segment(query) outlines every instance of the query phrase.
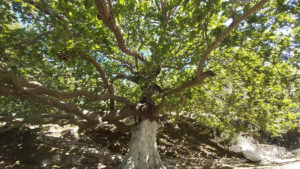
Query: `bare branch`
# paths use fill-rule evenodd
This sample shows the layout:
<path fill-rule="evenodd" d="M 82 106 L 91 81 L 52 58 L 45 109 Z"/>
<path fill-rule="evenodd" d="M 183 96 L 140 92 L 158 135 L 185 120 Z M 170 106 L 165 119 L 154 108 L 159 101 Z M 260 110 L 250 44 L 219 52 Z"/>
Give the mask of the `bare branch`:
<path fill-rule="evenodd" d="M 26 92 L 38 94 L 44 94 L 55 97 L 59 99 L 67 99 L 84 96 L 92 100 L 93 101 L 98 101 L 103 100 L 112 99 L 125 104 L 128 105 L 133 105 L 130 101 L 124 98 L 110 94 L 105 94 L 101 96 L 100 95 L 96 95 L 91 92 L 85 91 L 80 90 L 71 92 L 61 92 L 54 90 L 48 89 L 44 87 L 40 87 L 29 90 L 26 91 Z"/>
<path fill-rule="evenodd" d="M 93 93 L 86 91 L 63 92 L 62 92 L 50 89 L 43 87 L 40 83 L 33 81 L 20 80 L 12 71 L 3 64 L 0 63 L 0 69 L 4 71 L 4 73 L 0 73 L 0 78 L 3 79 L 7 79 L 9 78 L 16 89 L 20 92 L 27 93 L 40 94 L 45 94 L 49 96 L 55 97 L 59 99 L 68 99 L 76 97 L 84 96 L 90 99 L 95 101 L 104 100 L 110 99 L 114 101 L 114 100 L 125 104 L 129 106 L 135 105 L 125 98 L 117 96 L 113 94 L 106 94 L 102 96 L 93 94 Z"/>
<path fill-rule="evenodd" d="M 61 14 L 56 10 L 54 8 L 50 8 L 48 5 L 48 7 L 44 7 L 40 2 L 37 2 L 33 0 L 23 0 L 23 1 L 28 3 L 32 5 L 38 9 L 39 10 L 43 12 L 48 15 L 53 17 L 60 21 L 61 21 L 62 25 L 63 26 L 65 30 L 69 30 L 68 24 L 66 23 L 68 23 L 66 19 L 66 16 L 65 16 Z"/>
<path fill-rule="evenodd" d="M 6 65 L 1 63 L 0 66 L 1 73 L 0 74 L 2 78 L 8 79 L 11 84 L 0 86 L 0 95 L 6 95 L 13 96 L 19 98 L 32 98 L 36 102 L 65 111 L 72 113 L 85 119 L 93 123 L 97 124 L 102 121 L 106 121 L 122 128 L 127 127 L 119 121 L 130 116 L 135 115 L 146 116 L 147 112 L 140 110 L 144 107 L 134 104 L 129 101 L 123 98 L 109 94 L 101 96 L 96 95 L 90 92 L 84 91 L 78 91 L 65 93 L 54 90 L 48 89 L 44 87 L 40 84 L 36 82 L 32 81 L 20 80 Z M 116 111 L 106 111 L 98 113 L 94 113 L 87 110 L 84 110 L 74 105 L 62 102 L 61 99 L 74 98 L 72 97 L 84 96 L 96 100 L 112 99 L 126 104 L 123 109 Z M 11 87 L 7 86 L 10 85 Z"/>
<path fill-rule="evenodd" d="M 71 112 L 89 121 L 92 121 L 100 124 L 101 120 L 100 116 L 95 114 L 92 112 L 85 110 L 79 108 L 73 105 L 66 103 L 63 102 L 46 96 L 35 94 L 27 94 L 31 97 L 36 101 L 43 104 L 63 110 L 69 112 Z"/>
<path fill-rule="evenodd" d="M 48 106 L 58 108 L 56 109 L 62 110 L 73 113 L 76 115 L 81 117 L 93 123 L 98 124 L 102 121 L 108 121 L 108 122 L 124 129 L 126 126 L 122 124 L 119 120 L 123 119 L 134 114 L 137 114 L 139 112 L 134 109 L 135 105 L 124 99 L 123 98 L 111 95 L 98 96 L 88 92 L 80 91 L 73 92 L 67 93 L 63 93 L 56 91 L 44 88 L 45 87 L 39 87 L 40 85 L 35 83 L 26 81 L 25 86 L 37 87 L 28 91 L 24 86 L 20 86 L 22 90 L 21 92 L 16 88 L 5 86 L 0 86 L 0 95 L 11 96 L 15 97 L 20 98 L 28 97 L 33 99 L 37 102 Z M 65 98 L 70 98 L 78 96 L 82 96 L 82 95 L 99 100 L 112 98 L 121 102 L 123 102 L 127 105 L 120 111 L 102 112 L 100 114 L 96 114 L 87 110 L 84 110 L 75 106 L 50 97 L 48 96 L 53 96 L 60 99 Z M 21 81 L 18 81 L 18 79 L 13 80 L 17 82 L 19 85 Z M 16 78 L 16 75 L 11 77 Z M 47 94 L 47 96 L 42 94 Z"/>
<path fill-rule="evenodd" d="M 86 55 L 82 57 L 84 57 L 84 59 L 85 59 L 91 63 L 97 70 L 99 72 L 102 79 L 106 88 L 107 88 L 110 94 L 113 94 L 114 92 L 113 88 L 111 84 L 108 80 L 108 78 L 107 78 L 105 73 L 102 67 L 93 57 L 87 56 Z"/>
<path fill-rule="evenodd" d="M 225 38 L 229 35 L 231 31 L 238 27 L 238 26 L 242 21 L 246 19 L 254 13 L 263 7 L 269 0 L 262 0 L 258 3 L 242 16 L 241 17 L 234 20 L 231 24 L 216 40 L 209 46 L 207 50 L 201 58 L 199 63 L 197 72 L 197 76 L 200 76 L 203 71 L 203 70 L 205 63 L 205 62 L 208 58 L 210 54 Z"/>
<path fill-rule="evenodd" d="M 0 86 L 0 95 L 9 96 L 10 95 L 17 96 L 17 93 L 13 88 L 5 86 Z"/>
<path fill-rule="evenodd" d="M 111 59 L 112 57 L 112 59 L 121 63 L 122 63 L 122 67 L 123 66 L 126 68 L 133 74 L 138 73 L 136 71 L 138 69 L 137 64 L 136 64 L 136 70 L 135 69 L 134 71 L 134 66 L 128 61 L 125 60 L 121 58 L 110 56 Z M 137 59 L 135 57 L 135 64 L 136 62 L 137 63 Z"/>
<path fill-rule="evenodd" d="M 27 39 L 25 42 L 25 40 L 21 42 L 22 44 L 31 45 L 35 44 L 35 43 L 43 37 L 50 34 L 50 33 L 54 32 L 54 28 L 53 30 L 43 32 L 37 35 L 30 40 L 28 41 Z"/>
<path fill-rule="evenodd" d="M 46 14 L 52 16 L 53 16 L 59 20 L 64 21 L 65 21 L 65 17 L 57 12 L 56 10 L 51 8 L 52 9 L 47 9 L 44 7 L 43 6 L 41 3 L 37 2 L 36 2 L 33 0 L 23 0 L 23 1 L 28 3 L 34 6 L 41 11 L 42 11 Z"/>
<path fill-rule="evenodd" d="M 132 110 L 127 107 L 121 110 L 122 111 L 106 112 L 94 113 L 90 111 L 79 108 L 71 104 L 65 103 L 61 101 L 42 95 L 35 94 L 31 93 L 24 93 L 22 94 L 18 93 L 16 89 L 8 87 L 0 86 L 0 95 L 15 96 L 13 97 L 19 98 L 23 98 L 25 97 L 33 99 L 37 102 L 51 107 L 57 108 L 57 109 L 72 113 L 82 118 L 87 120 L 90 123 L 97 124 L 101 124 L 102 121 L 107 121 L 110 123 L 122 128 L 124 130 L 126 130 L 127 126 L 120 122 L 119 120 L 123 119 L 136 113 L 133 108 Z"/>
<path fill-rule="evenodd" d="M 19 42 L 15 42 L 16 40 L 11 43 L 8 44 L 0 47 L 5 48 L 6 48 L 10 46 L 11 45 L 24 45 L 22 46 L 28 45 L 32 45 L 36 43 L 38 41 L 43 37 L 53 32 L 54 32 L 54 28 L 53 30 L 43 32 L 39 34 L 38 34 L 31 39 L 27 40 L 29 39 L 24 39 Z"/>
<path fill-rule="evenodd" d="M 161 7 L 158 0 L 155 0 L 155 4 L 158 9 L 161 9 Z"/>
<path fill-rule="evenodd" d="M 46 96 L 29 93 L 21 95 L 22 94 L 17 95 L 18 91 L 15 89 L 7 87 L 1 86 L 0 87 L 0 94 L 3 95 L 12 95 L 19 98 L 26 95 L 32 98 L 37 102 L 53 107 L 69 112 L 71 112 L 83 118 L 89 120 L 87 121 L 92 121 L 97 123 L 101 122 L 100 116 L 86 110 L 83 110 L 70 104 L 65 103 Z"/>
<path fill-rule="evenodd" d="M 141 78 L 142 77 L 136 76 L 130 76 L 122 74 L 117 74 L 117 76 L 115 76 L 114 80 L 121 79 L 126 79 L 135 83 L 138 84 L 138 83 Z"/>
<path fill-rule="evenodd" d="M 185 90 L 186 89 L 193 87 L 193 86 L 202 84 L 206 78 L 215 76 L 215 73 L 211 71 L 208 71 L 203 73 L 202 72 L 201 76 L 198 76 L 190 81 L 189 81 L 174 89 L 169 90 L 164 93 L 165 96 L 173 94 L 179 93 Z"/>
<path fill-rule="evenodd" d="M 105 86 L 108 90 L 111 95 L 114 95 L 114 90 L 112 85 L 108 80 L 104 71 L 100 64 L 92 57 L 90 56 L 84 55 L 83 58 L 84 58 L 88 61 L 93 64 L 96 69 L 97 69 L 100 74 L 101 77 L 103 81 Z M 110 106 L 111 110 L 114 110 L 114 101 L 112 98 L 110 101 Z"/>
<path fill-rule="evenodd" d="M 233 30 L 244 20 L 248 18 L 250 16 L 255 12 L 262 8 L 269 0 L 262 0 L 258 3 L 242 16 L 233 21 L 233 22 L 217 39 L 209 46 L 207 50 L 201 58 L 198 66 L 197 73 L 195 78 L 183 84 L 175 89 L 173 89 L 166 91 L 164 95 L 169 95 L 181 92 L 188 88 L 192 87 L 196 85 L 202 84 L 205 78 L 212 77 L 216 75 L 212 72 L 211 71 L 205 72 L 203 72 L 203 67 L 204 69 L 205 62 L 208 58 L 210 54 L 230 33 Z"/>
<path fill-rule="evenodd" d="M 148 62 L 147 61 L 141 54 L 134 50 L 128 47 L 128 46 L 125 39 L 122 28 L 120 27 L 115 18 L 113 14 L 112 7 L 110 1 L 106 2 L 106 0 L 95 0 L 98 10 L 98 19 L 103 21 L 103 22 L 114 34 L 117 40 L 119 47 L 121 50 L 123 52 L 140 60 L 144 62 Z"/>
<path fill-rule="evenodd" d="M 0 62 L 0 69 L 5 73 L 1 73 L 0 71 L 1 76 L 0 74 L 0 78 L 9 78 L 16 89 L 20 91 L 20 92 L 24 91 L 24 89 L 19 80 L 18 81 L 18 77 L 13 73 L 13 71 L 4 64 Z"/>

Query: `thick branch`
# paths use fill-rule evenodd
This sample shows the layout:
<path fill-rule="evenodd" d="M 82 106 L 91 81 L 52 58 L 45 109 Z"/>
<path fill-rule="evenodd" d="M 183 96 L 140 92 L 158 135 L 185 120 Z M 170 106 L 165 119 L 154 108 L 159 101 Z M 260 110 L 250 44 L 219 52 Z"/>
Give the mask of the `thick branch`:
<path fill-rule="evenodd" d="M 10 79 L 15 88 L 21 92 L 25 90 L 24 89 L 21 84 L 21 83 L 18 79 L 18 78 L 10 68 L 9 68 L 4 64 L 0 62 L 0 70 L 1 70 L 5 73 L 1 73 L 0 71 L 0 78 L 3 79 L 8 79 L 6 78 Z"/>
<path fill-rule="evenodd" d="M 197 75 L 201 75 L 202 72 L 205 64 L 205 62 L 208 58 L 210 54 L 225 38 L 229 35 L 231 31 L 238 27 L 238 26 L 241 22 L 249 17 L 264 6 L 270 0 L 262 0 L 258 3 L 242 16 L 241 17 L 234 20 L 231 24 L 216 40 L 209 46 L 207 50 L 201 58 L 198 66 Z"/>
<path fill-rule="evenodd" d="M 45 36 L 46 36 L 51 33 L 54 32 L 54 28 L 53 30 L 42 32 L 39 34 L 38 34 L 32 38 L 28 40 L 29 39 L 24 39 L 19 42 L 15 42 L 15 41 L 9 44 L 2 46 L 0 47 L 5 48 L 6 48 L 12 45 L 20 45 L 24 46 L 29 45 L 29 46 L 34 44 L 38 41 Z"/>
<path fill-rule="evenodd" d="M 206 78 L 215 76 L 215 73 L 211 71 L 209 71 L 202 73 L 201 76 L 198 76 L 190 81 L 189 81 L 174 89 L 169 90 L 164 93 L 165 96 L 178 93 L 184 91 L 186 89 L 193 87 L 193 86 L 202 84 Z"/>
<path fill-rule="evenodd" d="M 66 20 L 66 17 L 58 12 L 58 11 L 54 9 L 49 7 L 50 6 L 46 7 L 44 5 L 39 2 L 37 2 L 33 0 L 23 0 L 23 1 L 28 3 L 32 5 L 38 9 L 39 10 L 43 12 L 48 15 L 53 17 L 60 21 L 61 21 L 62 25 L 63 26 L 65 30 L 69 30 L 68 23 Z"/>
<path fill-rule="evenodd" d="M 115 76 L 114 80 L 121 79 L 125 79 L 133 82 L 137 84 L 140 82 L 138 81 L 142 78 L 139 76 L 132 76 L 121 74 L 117 74 L 117 76 Z"/>
<path fill-rule="evenodd" d="M 36 82 L 32 82 L 21 80 L 4 64 L 0 63 L 0 71 L 1 69 L 0 77 L 4 79 L 8 79 L 11 84 L 7 84 L 3 86 L 0 86 L 0 95 L 4 95 L 13 96 L 19 98 L 24 98 L 28 97 L 34 99 L 36 102 L 65 111 L 72 113 L 85 119 L 96 124 L 100 123 L 102 121 L 107 121 L 117 126 L 122 128 L 126 127 L 119 120 L 126 118 L 133 115 L 142 115 L 140 107 L 123 98 L 109 94 L 101 96 L 95 95 L 92 93 L 85 91 L 78 91 L 66 93 L 61 92 L 45 88 L 40 84 Z M 74 105 L 62 102 L 60 99 L 77 97 L 78 96 L 85 96 L 95 100 L 112 99 L 125 103 L 125 105 L 123 109 L 116 111 L 107 111 L 101 112 L 96 114 L 87 110 L 84 110 Z M 8 87 L 12 85 L 14 87 Z"/>
<path fill-rule="evenodd" d="M 23 96 L 29 96 L 29 97 L 34 99 L 37 102 L 53 107 L 69 112 L 71 112 L 89 121 L 95 122 L 97 123 L 101 122 L 100 116 L 98 116 L 93 113 L 86 110 L 84 110 L 70 104 L 65 103 L 46 96 L 34 94 L 30 93 L 31 94 L 17 94 L 18 92 L 17 90 L 9 87 L 0 86 L 0 95 L 11 95 L 19 98 Z"/>
<path fill-rule="evenodd" d="M 101 116 L 103 117 L 103 121 L 106 121 L 121 120 L 133 115 L 141 115 L 141 112 L 137 110 L 136 110 L 134 106 L 124 106 L 121 110 L 113 111 L 106 111 L 102 112 Z"/>
<path fill-rule="evenodd" d="M 130 107 L 132 106 L 125 106 L 121 111 L 103 112 L 99 113 L 101 114 L 91 112 L 87 110 L 84 110 L 75 106 L 71 104 L 65 103 L 56 99 L 46 96 L 33 93 L 20 93 L 15 89 L 11 87 L 1 86 L 0 87 L 0 95 L 11 96 L 18 97 L 16 98 L 28 97 L 34 99 L 36 102 L 52 107 L 68 112 L 73 113 L 78 116 L 87 120 L 90 122 L 97 124 L 101 123 L 103 121 L 107 121 L 118 126 L 125 127 L 118 121 L 132 115 L 138 112 L 131 108 Z"/>
<path fill-rule="evenodd" d="M 99 72 L 102 79 L 106 88 L 107 88 L 110 94 L 113 94 L 114 92 L 113 88 L 111 84 L 108 80 L 104 71 L 100 64 L 93 58 L 89 56 L 84 56 L 84 58 L 88 61 L 93 64 L 93 65 L 97 70 Z"/>
<path fill-rule="evenodd" d="M 9 96 L 9 95 L 16 96 L 17 98 L 18 94 L 17 93 L 13 88 L 4 86 L 0 86 L 0 95 Z"/>
<path fill-rule="evenodd" d="M 55 97 L 59 99 L 68 99 L 77 97 L 84 96 L 94 101 L 98 101 L 103 100 L 112 99 L 125 104 L 128 105 L 133 105 L 130 101 L 124 98 L 110 94 L 105 94 L 101 96 L 100 95 L 96 95 L 91 92 L 78 90 L 79 91 L 67 92 L 61 92 L 43 87 L 39 87 L 29 90 L 26 91 L 28 92 L 38 94 L 45 94 L 50 96 Z"/>
<path fill-rule="evenodd" d="M 99 115 L 96 115 L 96 114 L 86 110 L 84 110 L 73 105 L 66 103 L 63 102 L 46 96 L 35 94 L 27 94 L 37 102 L 53 107 L 63 110 L 67 112 L 71 112 L 75 114 L 80 117 L 92 122 L 99 123 L 102 121 Z"/>
<path fill-rule="evenodd" d="M 103 81 L 105 86 L 108 90 L 111 95 L 114 95 L 114 90 L 112 85 L 108 80 L 104 71 L 100 64 L 93 58 L 89 56 L 84 56 L 85 59 L 94 65 L 94 66 L 100 74 L 101 77 Z M 110 107 L 111 105 L 111 110 L 115 109 L 114 108 L 114 100 L 111 100 Z"/>
<path fill-rule="evenodd" d="M 103 121 L 107 121 L 112 124 L 114 124 L 123 128 L 127 126 L 122 124 L 119 120 L 123 119 L 133 114 L 134 113 L 129 110 L 124 108 L 124 109 L 120 111 L 115 111 L 119 113 L 114 113 L 100 112 L 100 114 L 91 112 L 87 110 L 84 110 L 73 105 L 56 100 L 42 95 L 29 94 L 31 95 L 28 95 L 36 101 L 43 104 L 63 110 L 67 112 L 71 112 L 82 118 L 83 118 L 90 122 L 97 124 L 101 123 Z"/>
<path fill-rule="evenodd" d="M 46 14 L 54 17 L 58 19 L 58 20 L 65 21 L 65 17 L 57 12 L 56 10 L 51 8 L 52 9 L 46 9 L 43 5 L 38 2 L 36 2 L 33 0 L 23 0 L 23 1 L 28 3 L 34 6 L 41 11 L 42 11 Z"/>
<path fill-rule="evenodd" d="M 110 1 L 106 2 L 106 0 L 95 0 L 98 10 L 98 19 L 103 21 L 103 22 L 114 34 L 117 40 L 117 42 L 121 51 L 142 61 L 145 62 L 147 61 L 141 54 L 134 50 L 128 47 L 128 46 L 125 39 L 122 28 L 119 26 L 113 14 L 113 13 Z"/>
<path fill-rule="evenodd" d="M 269 0 L 262 0 L 258 3 L 242 16 L 233 21 L 233 22 L 217 39 L 209 46 L 207 50 L 201 58 L 198 67 L 196 77 L 190 81 L 187 82 L 175 89 L 169 90 L 164 94 L 167 95 L 178 93 L 183 91 L 188 88 L 192 87 L 196 85 L 202 84 L 205 78 L 214 76 L 215 75 L 214 73 L 210 71 L 206 72 L 203 72 L 203 67 L 204 69 L 205 62 L 208 58 L 211 52 L 228 36 L 232 30 L 234 30 L 242 21 L 246 19 L 254 13 L 263 7 Z"/>
<path fill-rule="evenodd" d="M 29 40 L 25 41 L 25 40 L 20 43 L 22 44 L 29 45 L 33 45 L 34 44 L 43 37 L 53 32 L 54 32 L 54 28 L 53 30 L 43 32 L 37 35 L 30 40 L 28 41 Z"/>
<path fill-rule="evenodd" d="M 6 73 L 0 73 L 0 79 L 7 79 L 11 80 L 11 81 L 14 86 L 19 92 L 28 93 L 40 94 L 44 94 L 61 99 L 68 99 L 76 97 L 83 96 L 88 97 L 89 99 L 97 101 L 97 100 L 101 100 L 112 99 L 130 106 L 135 105 L 126 99 L 118 96 L 116 96 L 113 94 L 106 94 L 102 96 L 93 94 L 93 93 L 86 91 L 63 92 L 61 92 L 43 87 L 40 83 L 33 81 L 20 80 L 12 71 L 3 64 L 0 63 L 0 68 Z"/>
<path fill-rule="evenodd" d="M 137 65 L 136 68 L 136 70 L 134 70 L 134 66 L 128 61 L 125 60 L 121 58 L 110 56 L 111 59 L 112 57 L 112 59 L 117 61 L 123 64 L 123 66 L 127 68 L 131 73 L 135 74 L 137 69 Z M 136 58 L 135 60 L 137 60 Z"/>

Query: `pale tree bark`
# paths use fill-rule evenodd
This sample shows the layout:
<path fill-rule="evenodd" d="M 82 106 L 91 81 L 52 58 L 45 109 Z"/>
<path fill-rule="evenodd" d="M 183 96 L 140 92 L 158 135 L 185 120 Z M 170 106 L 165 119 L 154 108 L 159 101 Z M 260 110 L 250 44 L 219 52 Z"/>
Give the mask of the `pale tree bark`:
<path fill-rule="evenodd" d="M 125 157 L 120 167 L 120 169 L 162 169 L 167 167 L 164 167 L 159 155 L 157 148 L 156 138 L 156 134 L 158 127 L 159 127 L 157 122 L 147 119 L 142 121 L 138 124 L 139 125 L 134 126 L 131 131 L 132 134 L 129 147 L 129 151 L 127 155 Z"/>

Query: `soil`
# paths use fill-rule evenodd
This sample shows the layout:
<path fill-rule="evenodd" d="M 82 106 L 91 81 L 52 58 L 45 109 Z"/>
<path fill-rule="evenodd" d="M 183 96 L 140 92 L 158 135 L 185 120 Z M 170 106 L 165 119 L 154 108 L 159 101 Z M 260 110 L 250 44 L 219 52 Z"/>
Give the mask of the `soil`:
<path fill-rule="evenodd" d="M 52 124 L 34 125 L 26 123 L 7 123 L 4 125 L 0 126 L 0 168 L 16 168 L 27 169 L 50 168 L 67 168 L 89 169 L 116 168 L 120 163 L 126 153 L 131 134 L 122 132 L 110 125 L 106 125 L 92 130 L 80 130 L 78 125 Z M 175 124 L 166 122 L 162 124 L 158 133 L 158 149 L 166 167 L 171 169 L 176 168 L 180 169 L 189 168 L 232 168 L 229 164 L 248 164 L 246 160 L 239 154 L 235 154 L 219 148 L 216 144 L 209 140 L 213 137 L 212 130 L 204 127 L 191 121 L 188 123 L 184 122 Z"/>

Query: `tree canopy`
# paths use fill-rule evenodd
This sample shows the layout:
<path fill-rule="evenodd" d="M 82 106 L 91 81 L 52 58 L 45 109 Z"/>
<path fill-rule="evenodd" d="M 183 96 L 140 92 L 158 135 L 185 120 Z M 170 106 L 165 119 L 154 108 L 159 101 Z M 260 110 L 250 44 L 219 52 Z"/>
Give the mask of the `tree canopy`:
<path fill-rule="evenodd" d="M 89 121 L 97 123 L 107 121 L 122 128 L 128 127 L 120 120 L 133 116 L 154 119 L 160 114 L 171 114 L 173 119 L 177 121 L 181 114 L 191 117 L 206 125 L 225 130 L 237 131 L 243 129 L 266 130 L 275 134 L 299 126 L 300 115 L 299 105 L 299 65 L 299 7 L 296 0 L 260 0 L 153 0 L 149 1 L 135 0 L 97 0 L 93 1 L 75 0 L 11 0 L 0 2 L 0 96 L 0 111 L 8 116 L 15 112 L 19 116 L 33 116 L 34 112 L 46 111 L 45 106 L 72 113 Z"/>

